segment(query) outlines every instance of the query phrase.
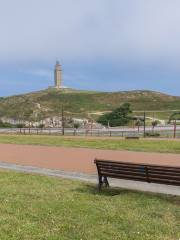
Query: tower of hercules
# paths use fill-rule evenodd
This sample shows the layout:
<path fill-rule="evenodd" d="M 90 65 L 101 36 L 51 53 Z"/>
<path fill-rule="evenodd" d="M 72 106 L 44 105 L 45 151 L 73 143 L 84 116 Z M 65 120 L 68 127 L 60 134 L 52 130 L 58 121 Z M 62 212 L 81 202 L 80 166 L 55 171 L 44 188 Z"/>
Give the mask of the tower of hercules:
<path fill-rule="evenodd" d="M 62 86 L 62 71 L 61 66 L 57 60 L 54 71 L 54 78 L 55 88 L 60 89 Z"/>

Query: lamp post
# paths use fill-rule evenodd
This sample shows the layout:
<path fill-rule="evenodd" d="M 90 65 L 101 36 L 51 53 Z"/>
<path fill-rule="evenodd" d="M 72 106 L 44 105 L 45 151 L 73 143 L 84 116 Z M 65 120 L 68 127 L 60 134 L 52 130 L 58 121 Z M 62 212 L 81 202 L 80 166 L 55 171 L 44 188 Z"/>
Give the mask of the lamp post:
<path fill-rule="evenodd" d="M 65 131 L 64 130 L 65 125 L 64 118 L 64 106 L 62 105 L 61 117 L 62 119 L 62 135 L 64 136 Z"/>
<path fill-rule="evenodd" d="M 177 123 L 176 125 L 176 120 L 174 120 L 174 138 L 176 138 L 176 129 Z"/>

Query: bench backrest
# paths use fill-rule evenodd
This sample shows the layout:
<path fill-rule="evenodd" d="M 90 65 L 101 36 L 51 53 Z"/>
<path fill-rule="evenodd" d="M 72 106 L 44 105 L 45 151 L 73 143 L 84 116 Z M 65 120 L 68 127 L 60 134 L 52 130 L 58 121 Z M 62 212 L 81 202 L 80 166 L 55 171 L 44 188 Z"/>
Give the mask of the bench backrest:
<path fill-rule="evenodd" d="M 174 185 L 180 186 L 180 167 L 166 166 L 157 165 L 143 164 L 138 164 L 126 162 L 121 162 L 105 160 L 95 159 L 95 162 L 99 176 L 104 176 L 114 178 L 126 179 L 131 180 L 155 183 L 163 184 Z"/>

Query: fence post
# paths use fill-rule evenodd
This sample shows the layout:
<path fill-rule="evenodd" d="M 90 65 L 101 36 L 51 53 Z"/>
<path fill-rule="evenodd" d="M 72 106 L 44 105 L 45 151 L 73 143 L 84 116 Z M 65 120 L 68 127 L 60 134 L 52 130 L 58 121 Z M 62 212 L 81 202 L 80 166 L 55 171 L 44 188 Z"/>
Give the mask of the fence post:
<path fill-rule="evenodd" d="M 144 139 L 146 136 L 146 112 L 144 112 Z"/>
<path fill-rule="evenodd" d="M 176 119 L 174 122 L 174 138 L 176 138 Z"/>

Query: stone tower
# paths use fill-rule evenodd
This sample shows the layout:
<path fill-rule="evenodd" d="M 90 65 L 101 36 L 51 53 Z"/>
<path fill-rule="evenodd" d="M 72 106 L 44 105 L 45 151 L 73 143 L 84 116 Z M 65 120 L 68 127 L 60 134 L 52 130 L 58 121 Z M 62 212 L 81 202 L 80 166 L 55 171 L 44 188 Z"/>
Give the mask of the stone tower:
<path fill-rule="evenodd" d="M 54 76 L 55 88 L 59 88 L 58 89 L 62 87 L 62 71 L 61 66 L 57 60 L 54 71 Z"/>

